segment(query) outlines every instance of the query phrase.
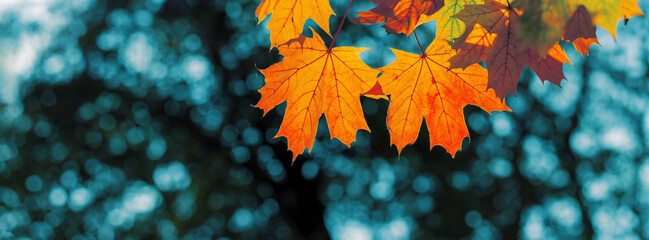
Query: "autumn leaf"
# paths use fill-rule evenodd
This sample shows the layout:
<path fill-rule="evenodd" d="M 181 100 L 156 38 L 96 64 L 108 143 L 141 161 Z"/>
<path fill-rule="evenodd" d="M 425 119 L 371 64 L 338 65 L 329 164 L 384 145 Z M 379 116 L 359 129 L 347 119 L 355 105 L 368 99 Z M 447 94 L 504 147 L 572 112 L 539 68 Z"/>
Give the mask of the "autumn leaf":
<path fill-rule="evenodd" d="M 389 101 L 389 99 L 383 91 L 382 87 L 377 81 L 373 87 L 371 89 L 361 95 L 363 96 L 375 99 L 384 99 Z"/>
<path fill-rule="evenodd" d="M 569 28 L 564 30 L 570 20 L 575 17 L 579 10 L 579 6 L 584 6 L 592 17 L 593 24 L 601 26 L 605 29 L 615 38 L 616 34 L 616 27 L 620 18 L 628 19 L 634 16 L 639 16 L 643 15 L 642 11 L 638 8 L 637 0 L 519 0 L 512 3 L 513 7 L 522 10 L 523 14 L 521 20 L 520 40 L 524 43 L 530 43 L 531 46 L 540 51 L 546 50 L 563 36 L 567 38 L 563 33 L 570 34 Z"/>
<path fill-rule="evenodd" d="M 458 19 L 465 24 L 465 29 L 461 35 L 456 40 L 452 46 L 457 50 L 465 42 L 486 47 L 493 45 L 495 37 L 500 33 L 502 35 L 508 35 L 503 33 L 510 33 L 509 35 L 513 35 L 515 31 L 512 26 L 518 23 L 515 20 L 512 24 L 511 18 L 516 18 L 519 13 L 505 5 L 504 0 L 485 0 L 483 4 L 468 5 L 452 17 Z M 476 62 L 483 61 L 487 58 L 485 54 L 473 59 L 467 58 L 464 67 L 468 66 Z"/>
<path fill-rule="evenodd" d="M 318 34 L 310 39 L 300 34 L 307 19 L 311 18 L 330 35 L 328 18 L 334 14 L 327 0 L 263 0 L 256 12 L 260 20 L 272 13 L 268 26 L 271 31 L 271 47 L 277 47 L 284 57 L 282 61 L 261 71 L 266 78 L 266 84 L 260 91 L 262 96 L 257 106 L 266 113 L 278 105 L 287 102 L 284 118 L 276 137 L 287 137 L 288 149 L 294 153 L 294 157 L 313 147 L 320 117 L 324 115 L 332 138 L 336 138 L 348 146 L 355 140 L 358 130 L 369 130 L 362 111 L 360 97 L 389 100 L 387 123 L 392 143 L 401 152 L 404 147 L 415 142 L 423 121 L 429 130 L 430 146 L 442 145 L 454 156 L 461 148 L 462 140 L 469 136 L 462 110 L 467 105 L 477 105 L 488 112 L 509 110 L 503 100 L 509 93 L 515 93 L 520 75 L 526 66 L 533 70 L 541 80 L 559 85 L 564 78 L 563 65 L 570 62 L 559 40 L 571 41 L 578 51 L 585 54 L 592 43 L 597 43 L 594 25 L 601 25 L 615 36 L 615 27 L 619 19 L 642 14 L 635 0 L 609 0 L 597 1 L 575 0 L 369 0 L 379 6 L 360 14 L 352 22 L 365 24 L 382 23 L 387 32 L 411 35 L 419 24 L 434 20 L 438 23 L 436 40 L 420 55 L 392 49 L 398 58 L 395 62 L 378 70 L 369 67 L 359 59 L 359 53 L 366 49 L 351 47 L 328 48 Z M 486 69 L 475 63 L 485 62 Z M 344 19 L 352 5 L 351 0 Z"/>
<path fill-rule="evenodd" d="M 332 138 L 338 139 L 348 146 L 355 141 L 357 130 L 369 130 L 362 109 L 360 99 L 361 95 L 375 86 L 377 76 L 379 71 L 371 68 L 359 59 L 359 54 L 366 48 L 344 47 L 328 48 L 318 34 L 314 34 L 313 39 L 302 36 L 297 40 L 278 46 L 280 54 L 284 56 L 282 61 L 261 71 L 265 77 L 266 85 L 259 90 L 262 96 L 257 106 L 264 111 L 264 115 L 276 106 L 286 101 L 287 105 L 284 118 L 276 137 L 286 137 L 288 142 L 288 149 L 294 153 L 293 160 L 306 149 L 310 151 L 315 140 L 319 119 L 324 113 Z"/>
<path fill-rule="evenodd" d="M 593 23 L 596 25 L 601 26 L 605 29 L 615 38 L 616 36 L 616 28 L 618 21 L 622 18 L 626 20 L 634 16 L 642 16 L 643 14 L 639 7 L 638 8 L 637 0 L 601 0 L 595 1 L 579 0 L 581 1 L 573 0 L 579 3 L 575 5 L 584 5 L 593 17 Z"/>
<path fill-rule="evenodd" d="M 487 80 L 487 70 L 476 64 L 471 65 L 464 69 L 450 69 L 449 58 L 456 53 L 447 43 L 440 39 L 433 42 L 422 55 L 414 54 L 394 49 L 390 49 L 396 54 L 397 60 L 393 63 L 380 69 L 382 73 L 378 80 L 385 93 L 391 96 L 391 102 L 388 109 L 387 124 L 390 133 L 391 143 L 396 146 L 399 152 L 407 145 L 414 143 L 418 136 L 423 119 L 429 131 L 430 144 L 431 150 L 436 144 L 444 147 L 453 157 L 461 148 L 462 140 L 469 135 L 463 112 L 464 107 L 469 104 L 478 106 L 490 113 L 494 111 L 509 110 L 505 104 L 496 96 L 493 90 L 486 90 Z"/>
<path fill-rule="evenodd" d="M 596 32 L 596 28 L 594 25 L 590 14 L 586 8 L 581 5 L 578 9 L 568 21 L 566 24 L 564 36 L 564 40 L 572 42 L 575 47 L 575 49 L 583 55 L 585 55 L 589 50 L 590 46 L 594 43 L 599 43 L 597 39 Z"/>
<path fill-rule="evenodd" d="M 482 0 L 445 0 L 444 5 L 441 9 L 434 14 L 429 16 L 424 16 L 425 21 L 433 20 L 437 20 L 437 31 L 436 38 L 443 39 L 449 42 L 451 42 L 457 38 L 462 34 L 465 29 L 465 24 L 453 16 L 460 11 L 467 5 L 473 5 L 482 4 L 485 2 Z"/>
<path fill-rule="evenodd" d="M 368 11 L 358 13 L 359 17 L 352 19 L 352 22 L 356 24 L 365 24 L 384 23 L 383 27 L 390 33 L 403 33 L 409 36 L 414 30 L 418 26 L 431 20 L 421 21 L 423 16 L 431 15 L 439 10 L 443 6 L 444 2 L 443 0 L 369 0 L 378 5 L 378 6 Z"/>
<path fill-rule="evenodd" d="M 520 42 L 527 47 L 531 47 L 540 52 L 545 52 L 550 49 L 555 42 L 561 40 L 564 32 L 564 27 L 577 6 L 572 3 L 573 0 L 523 0 L 519 1 L 512 1 L 512 7 L 523 12 L 519 19 L 521 23 L 516 30 L 519 34 L 517 35 Z"/>
<path fill-rule="evenodd" d="M 566 78 L 563 71 L 563 66 L 566 62 L 572 64 L 572 63 L 567 56 L 564 49 L 560 45 L 557 41 L 547 53 L 543 58 L 536 50 L 532 48 L 528 48 L 528 54 L 527 58 L 529 62 L 527 64 L 537 75 L 542 81 L 547 80 L 553 84 L 560 86 L 561 80 Z"/>
<path fill-rule="evenodd" d="M 563 70 L 563 64 L 569 61 L 564 51 L 556 42 L 550 50 L 551 56 L 541 55 L 533 48 L 522 46 L 517 39 L 517 31 L 521 12 L 506 5 L 501 2 L 490 0 L 486 0 L 484 5 L 469 5 L 454 16 L 466 23 L 467 30 L 453 43 L 453 48 L 458 50 L 458 54 L 450 58 L 451 68 L 465 68 L 475 63 L 483 61 L 487 64 L 489 82 L 487 87 L 495 90 L 496 95 L 500 98 L 504 98 L 511 93 L 515 93 L 521 73 L 526 65 L 533 69 L 542 81 L 547 80 L 558 85 L 564 77 Z"/>
<path fill-rule="evenodd" d="M 459 49 L 458 54 L 452 57 L 450 60 L 452 68 L 465 68 L 473 64 L 481 61 L 485 61 L 489 72 L 489 79 L 487 87 L 494 89 L 496 94 L 499 98 L 503 98 L 511 93 L 515 93 L 520 75 L 525 66 L 525 64 L 529 62 L 528 55 L 523 54 L 525 49 L 519 47 L 518 43 L 515 38 L 515 31 L 518 13 L 514 10 L 503 4 L 492 0 L 486 0 L 484 5 L 475 5 L 467 6 L 455 16 L 464 22 L 467 28 L 464 33 L 453 45 L 453 49 Z"/>
<path fill-rule="evenodd" d="M 263 0 L 256 10 L 256 15 L 258 19 L 258 24 L 265 19 L 268 15 L 272 14 L 267 27 L 270 31 L 271 48 L 283 44 L 292 39 L 298 38 L 302 33 L 305 23 L 309 19 L 313 19 L 327 34 L 331 35 L 329 27 L 329 20 L 330 16 L 335 14 L 331 8 L 328 0 Z"/>

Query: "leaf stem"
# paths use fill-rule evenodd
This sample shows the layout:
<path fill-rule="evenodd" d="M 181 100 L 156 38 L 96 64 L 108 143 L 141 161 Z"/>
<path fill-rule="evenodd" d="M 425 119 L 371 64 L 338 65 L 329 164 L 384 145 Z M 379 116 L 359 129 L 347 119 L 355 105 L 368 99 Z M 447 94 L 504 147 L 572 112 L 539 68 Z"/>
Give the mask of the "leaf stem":
<path fill-rule="evenodd" d="M 425 53 L 421 45 L 417 36 L 416 31 L 413 30 L 413 33 L 417 42 L 417 44 L 419 48 L 422 55 L 423 57 L 425 54 Z"/>
<path fill-rule="evenodd" d="M 333 48 L 334 44 L 335 43 L 339 33 L 340 32 L 345 21 L 347 15 L 351 7 L 354 0 L 350 0 L 350 2 L 345 13 L 337 31 L 333 38 L 333 39 L 329 47 L 329 51 L 330 50 Z"/>

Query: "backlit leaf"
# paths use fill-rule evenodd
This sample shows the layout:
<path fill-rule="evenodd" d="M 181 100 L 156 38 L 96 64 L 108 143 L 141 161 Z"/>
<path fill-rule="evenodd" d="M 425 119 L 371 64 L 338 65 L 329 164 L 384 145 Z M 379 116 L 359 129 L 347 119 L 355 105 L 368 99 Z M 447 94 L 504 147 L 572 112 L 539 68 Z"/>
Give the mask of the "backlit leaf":
<path fill-rule="evenodd" d="M 356 24 L 365 24 L 384 23 L 383 27 L 390 33 L 403 33 L 409 36 L 414 30 L 418 26 L 433 19 L 424 20 L 422 17 L 427 15 L 431 15 L 439 10 L 444 4 L 444 0 L 369 0 L 378 5 L 378 6 L 368 11 L 358 13 L 359 17 L 352 19 L 352 22 Z"/>
<path fill-rule="evenodd" d="M 581 5 L 578 9 L 568 21 L 566 24 L 564 36 L 564 40 L 572 42 L 578 52 L 579 51 L 584 56 L 589 50 L 590 46 L 594 43 L 599 43 L 597 39 L 596 32 L 596 28 L 594 25 L 590 14 L 586 8 Z"/>
<path fill-rule="evenodd" d="M 371 68 L 360 60 L 359 54 L 366 49 L 353 47 L 339 47 L 328 49 L 318 34 L 311 38 L 301 37 L 299 41 L 293 41 L 288 44 L 279 46 L 279 52 L 285 57 L 282 61 L 261 71 L 265 77 L 266 85 L 259 90 L 262 96 L 256 107 L 263 109 L 265 114 L 276 106 L 286 101 L 287 105 L 285 115 L 276 137 L 286 137 L 288 142 L 288 149 L 294 153 L 293 160 L 306 149 L 310 151 L 314 143 L 320 117 L 324 114 L 332 138 L 336 138 L 348 146 L 355 141 L 357 130 L 369 130 L 361 107 L 360 98 L 362 94 L 370 90 L 376 83 L 379 71 Z"/>
<path fill-rule="evenodd" d="M 451 42 L 457 38 L 462 34 L 465 29 L 465 26 L 463 22 L 453 16 L 464 8 L 464 6 L 469 5 L 483 4 L 485 2 L 482 0 L 445 0 L 444 5 L 439 11 L 427 18 L 437 20 L 437 32 L 436 37 Z"/>
<path fill-rule="evenodd" d="M 426 50 L 425 54 L 419 55 L 392 49 L 398 59 L 393 63 L 380 69 L 382 74 L 379 80 L 385 94 L 391 95 L 391 101 L 388 111 L 387 122 L 392 144 L 396 145 L 399 152 L 407 145 L 414 143 L 417 138 L 423 119 L 428 127 L 431 150 L 436 144 L 444 147 L 453 157 L 461 147 L 463 139 L 469 136 L 463 112 L 464 107 L 469 104 L 478 106 L 488 112 L 504 110 L 509 110 L 505 104 L 498 98 L 492 90 L 486 90 L 487 80 L 487 70 L 476 64 L 471 65 L 464 69 L 451 69 L 448 59 L 456 53 L 444 40 L 435 40 Z"/>
<path fill-rule="evenodd" d="M 256 10 L 256 15 L 259 23 L 272 13 L 270 20 L 267 27 L 270 31 L 271 48 L 283 44 L 292 39 L 298 38 L 302 33 L 305 23 L 308 19 L 312 19 L 326 32 L 331 35 L 329 27 L 329 20 L 330 16 L 335 14 L 331 8 L 328 0 L 263 0 Z"/>
<path fill-rule="evenodd" d="M 490 0 L 486 0 L 484 5 L 473 5 L 467 6 L 455 16 L 466 23 L 467 29 L 453 44 L 453 48 L 458 49 L 458 54 L 450 58 L 451 68 L 465 68 L 475 63 L 483 61 L 487 64 L 489 79 L 488 88 L 493 88 L 498 98 L 504 98 L 511 93 L 515 93 L 520 76 L 525 66 L 530 66 L 542 80 L 547 80 L 558 85 L 564 77 L 563 70 L 563 64 L 569 61 L 563 49 L 555 42 L 554 46 L 549 49 L 551 56 L 540 55 L 536 49 L 524 46 L 517 39 L 517 30 L 520 24 L 519 19 L 521 12 L 501 2 Z"/>

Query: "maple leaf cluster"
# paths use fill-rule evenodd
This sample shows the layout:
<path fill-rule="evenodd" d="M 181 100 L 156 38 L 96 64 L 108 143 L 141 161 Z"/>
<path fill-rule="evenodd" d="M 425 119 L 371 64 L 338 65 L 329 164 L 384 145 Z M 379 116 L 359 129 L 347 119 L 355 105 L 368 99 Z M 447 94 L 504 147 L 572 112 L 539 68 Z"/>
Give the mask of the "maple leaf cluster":
<path fill-rule="evenodd" d="M 334 47 L 340 26 L 329 47 L 317 33 L 311 38 L 301 35 L 306 21 L 310 18 L 331 37 L 329 18 L 335 14 L 327 0 L 263 0 L 255 12 L 260 22 L 271 15 L 267 27 L 270 31 L 271 48 L 276 47 L 284 57 L 282 61 L 260 71 L 266 77 L 266 84 L 259 91 L 262 95 L 257 107 L 264 111 L 264 115 L 281 103 L 287 102 L 285 115 L 276 137 L 287 137 L 289 151 L 294 152 L 293 160 L 305 150 L 310 151 L 314 143 L 320 117 L 324 114 L 332 138 L 336 138 L 348 146 L 355 141 L 358 130 L 370 131 L 364 117 L 360 100 L 361 96 L 390 99 L 386 122 L 391 140 L 399 152 L 406 146 L 415 142 L 423 122 L 429 130 L 430 146 L 442 145 L 453 157 L 461 148 L 462 140 L 469 135 L 463 112 L 464 106 L 475 105 L 490 113 L 494 111 L 510 111 L 503 99 L 511 93 L 515 93 L 519 78 L 526 65 L 542 80 L 558 85 L 564 78 L 563 65 L 570 62 L 559 41 L 572 42 L 578 52 L 586 55 L 591 44 L 598 43 L 595 31 L 598 24 L 615 36 L 615 27 L 619 19 L 643 14 L 635 0 L 380 0 L 369 0 L 378 6 L 368 11 L 358 13 L 358 17 L 351 20 L 356 24 L 380 24 L 389 33 L 411 35 L 419 25 L 435 20 L 437 24 L 436 37 L 429 46 L 417 54 L 391 49 L 397 56 L 396 61 L 379 69 L 370 68 L 359 58 L 359 54 L 368 49 L 353 47 Z M 481 61 L 486 64 L 486 68 L 480 66 Z M 350 12 L 348 7 L 343 18 Z"/>

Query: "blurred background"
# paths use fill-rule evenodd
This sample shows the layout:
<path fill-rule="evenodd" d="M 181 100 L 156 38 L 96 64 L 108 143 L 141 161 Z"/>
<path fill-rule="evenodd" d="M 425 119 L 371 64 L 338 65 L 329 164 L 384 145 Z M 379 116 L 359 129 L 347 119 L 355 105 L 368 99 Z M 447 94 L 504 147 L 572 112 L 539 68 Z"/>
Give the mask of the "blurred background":
<path fill-rule="evenodd" d="M 282 121 L 283 105 L 262 118 L 262 111 L 253 107 L 260 97 L 257 91 L 265 80 L 258 71 L 280 60 L 277 50 L 269 51 L 269 32 L 264 27 L 268 19 L 258 26 L 254 11 L 261 0 L 1 0 L 0 5 L 0 238 L 67 239 L 436 239 L 649 239 L 649 84 L 647 80 L 649 61 L 649 18 L 633 17 L 626 26 L 619 20 L 617 40 L 599 28 L 601 46 L 593 46 L 585 59 L 569 44 L 562 44 L 574 64 L 564 66 L 568 80 L 559 87 L 540 81 L 528 68 L 523 74 L 517 95 L 506 100 L 514 112 L 488 114 L 474 106 L 465 109 L 471 137 L 454 159 L 440 146 L 429 151 L 427 136 L 407 148 L 399 158 L 395 147 L 390 148 L 385 120 L 388 101 L 361 99 L 372 133 L 360 132 L 351 149 L 330 138 L 323 120 L 313 152 L 298 159 L 292 167 L 285 139 L 272 139 Z M 356 26 L 346 22 L 336 44 L 373 48 L 360 56 L 372 67 L 382 67 L 396 59 L 387 46 L 417 53 L 416 40 L 400 35 L 389 35 L 377 25 Z M 337 15 L 330 24 L 335 31 L 349 1 L 329 0 Z M 427 45 L 434 38 L 435 21 L 417 29 L 421 41 Z M 368 1 L 355 1 L 351 12 L 368 10 L 375 5 Z M 647 0 L 640 0 L 641 9 L 648 12 Z M 424 127 L 420 136 L 429 135 Z"/>

